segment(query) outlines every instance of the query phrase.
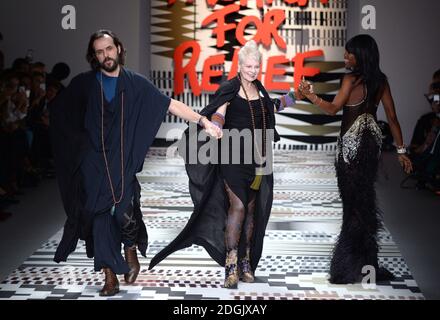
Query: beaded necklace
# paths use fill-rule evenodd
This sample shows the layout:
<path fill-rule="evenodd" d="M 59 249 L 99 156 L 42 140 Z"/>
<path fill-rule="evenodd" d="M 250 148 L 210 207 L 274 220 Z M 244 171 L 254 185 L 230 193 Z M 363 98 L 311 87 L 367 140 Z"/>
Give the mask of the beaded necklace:
<path fill-rule="evenodd" d="M 124 112 L 124 92 L 122 92 L 121 98 L 122 102 L 121 115 L 121 127 L 120 142 L 121 166 L 122 188 L 121 194 L 119 199 L 117 201 L 116 198 L 115 193 L 109 168 L 108 161 L 106 153 L 105 145 L 104 132 L 104 103 L 103 80 L 102 71 L 101 73 L 101 79 L 100 83 L 101 95 L 101 138 L 104 160 L 106 168 L 107 175 L 109 182 L 112 194 L 113 200 L 113 205 L 111 211 L 111 215 L 113 215 L 115 210 L 115 206 L 121 202 L 123 198 L 124 192 L 124 163 L 123 140 L 123 134 Z"/>
<path fill-rule="evenodd" d="M 256 128 L 254 111 L 252 106 L 248 95 L 242 82 L 239 76 L 240 84 L 246 97 L 248 103 L 251 116 L 252 125 L 253 131 L 254 143 L 257 153 L 259 157 L 260 161 L 259 167 L 257 169 L 257 173 L 255 178 L 250 188 L 254 190 L 259 190 L 261 182 L 262 174 L 262 164 L 264 163 L 266 155 L 266 114 L 263 101 L 259 93 L 258 95 L 261 109 L 262 113 L 263 123 L 263 143 L 262 150 L 261 154 L 258 147 L 258 143 L 256 135 Z M 258 87 L 254 86 L 256 87 L 258 94 L 259 92 Z"/>

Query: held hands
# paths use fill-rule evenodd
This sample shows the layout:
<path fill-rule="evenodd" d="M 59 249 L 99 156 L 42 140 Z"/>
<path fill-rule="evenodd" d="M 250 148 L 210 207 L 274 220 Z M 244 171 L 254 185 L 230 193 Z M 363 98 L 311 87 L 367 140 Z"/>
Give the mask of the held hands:
<path fill-rule="evenodd" d="M 319 105 L 323 102 L 323 99 L 317 96 L 314 92 L 313 88 L 313 84 L 310 82 L 305 80 L 304 76 L 303 79 L 300 84 L 299 86 L 299 90 L 303 96 L 307 97 L 313 104 L 317 106 L 323 108 Z"/>
<path fill-rule="evenodd" d="M 290 96 L 295 100 L 302 100 L 306 97 L 298 90 L 296 91 L 291 91 L 287 94 Z M 292 96 L 293 94 L 293 98 Z"/>
<path fill-rule="evenodd" d="M 304 96 L 308 98 L 310 95 L 314 94 L 313 90 L 313 86 L 311 82 L 305 80 L 304 76 L 299 86 L 299 93 L 303 96 Z"/>
<path fill-rule="evenodd" d="M 203 116 L 199 121 L 199 123 L 204 129 L 206 133 L 213 137 L 217 139 L 221 139 L 223 135 L 223 131 L 217 126 L 215 125 L 205 117 Z"/>

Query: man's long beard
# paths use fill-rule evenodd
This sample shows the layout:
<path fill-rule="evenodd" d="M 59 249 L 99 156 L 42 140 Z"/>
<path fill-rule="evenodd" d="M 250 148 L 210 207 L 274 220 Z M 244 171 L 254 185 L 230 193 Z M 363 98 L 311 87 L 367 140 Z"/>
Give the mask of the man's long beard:
<path fill-rule="evenodd" d="M 118 68 L 119 64 L 119 59 L 116 59 L 116 60 L 112 58 L 106 58 L 100 65 L 100 66 L 104 71 L 109 72 L 113 72 Z M 114 62 L 110 67 L 105 64 L 109 61 L 113 61 Z"/>

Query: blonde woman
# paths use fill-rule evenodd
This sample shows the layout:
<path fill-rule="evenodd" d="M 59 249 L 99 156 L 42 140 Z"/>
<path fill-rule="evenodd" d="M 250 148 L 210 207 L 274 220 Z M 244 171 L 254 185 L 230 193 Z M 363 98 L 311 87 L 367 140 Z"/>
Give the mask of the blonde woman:
<path fill-rule="evenodd" d="M 251 133 L 251 144 L 242 143 L 238 149 L 229 144 L 229 154 L 240 154 L 240 163 L 232 163 L 231 157 L 227 163 L 215 164 L 185 164 L 190 182 L 190 190 L 194 205 L 194 212 L 185 228 L 173 242 L 151 260 L 150 269 L 172 252 L 195 244 L 203 246 L 215 261 L 225 267 L 225 288 L 237 288 L 238 281 L 254 282 L 254 273 L 261 256 L 265 231 L 271 210 L 273 195 L 273 177 L 271 169 L 263 173 L 262 167 L 269 165 L 270 150 L 266 150 L 266 146 L 271 146 L 273 140 L 280 140 L 275 130 L 275 113 L 294 103 L 295 98 L 291 93 L 273 101 L 257 77 L 260 73 L 262 57 L 254 41 L 249 41 L 239 52 L 239 75 L 223 83 L 208 106 L 201 111 L 202 115 L 207 117 L 224 131 L 224 140 L 227 132 Z M 255 132 L 261 132 L 263 139 L 257 139 Z M 245 162 L 246 158 L 252 158 L 252 162 Z M 267 134 L 272 129 L 273 135 Z"/>

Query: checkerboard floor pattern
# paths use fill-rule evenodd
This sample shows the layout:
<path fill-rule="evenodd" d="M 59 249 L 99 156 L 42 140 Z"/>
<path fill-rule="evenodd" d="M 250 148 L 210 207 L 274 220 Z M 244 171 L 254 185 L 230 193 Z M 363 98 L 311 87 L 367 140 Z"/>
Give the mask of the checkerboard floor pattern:
<path fill-rule="evenodd" d="M 396 275 L 396 280 L 369 287 L 361 284 L 347 285 L 332 285 L 327 280 L 330 257 L 340 226 L 342 208 L 338 193 L 333 165 L 335 155 L 329 152 L 275 151 L 275 184 L 273 208 L 266 234 L 262 258 L 256 273 L 256 283 L 240 283 L 237 290 L 223 289 L 224 270 L 213 261 L 202 247 L 195 246 L 182 250 L 170 256 L 151 271 L 147 270 L 150 259 L 173 239 L 184 226 L 193 209 L 187 186 L 187 179 L 182 160 L 176 157 L 166 157 L 166 148 L 152 148 L 145 162 L 144 170 L 138 175 L 142 186 L 142 209 L 150 240 L 147 258 L 141 258 L 142 269 L 137 282 L 132 285 L 126 285 L 120 276 L 120 294 L 109 298 L 99 297 L 98 292 L 103 284 L 103 276 L 93 271 L 93 261 L 86 257 L 84 244 L 80 243 L 76 251 L 72 254 L 67 263 L 57 264 L 51 260 L 62 232 L 57 233 L 0 284 L 0 299 L 28 300 L 41 299 L 54 300 L 63 299 L 86 300 L 154 300 L 209 299 L 260 300 L 331 299 L 396 299 L 415 300 L 424 298 L 391 236 L 386 230 L 380 234 L 380 262 Z"/>

